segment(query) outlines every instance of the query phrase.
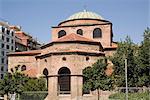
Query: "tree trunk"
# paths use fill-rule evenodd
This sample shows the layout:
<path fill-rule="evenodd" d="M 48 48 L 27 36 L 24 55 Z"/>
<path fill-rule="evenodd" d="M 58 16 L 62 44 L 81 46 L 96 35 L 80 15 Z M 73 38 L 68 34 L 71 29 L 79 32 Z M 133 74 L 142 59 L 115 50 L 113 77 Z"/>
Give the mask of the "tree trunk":
<path fill-rule="evenodd" d="M 98 100 L 100 100 L 99 89 L 99 87 L 97 90 Z"/>

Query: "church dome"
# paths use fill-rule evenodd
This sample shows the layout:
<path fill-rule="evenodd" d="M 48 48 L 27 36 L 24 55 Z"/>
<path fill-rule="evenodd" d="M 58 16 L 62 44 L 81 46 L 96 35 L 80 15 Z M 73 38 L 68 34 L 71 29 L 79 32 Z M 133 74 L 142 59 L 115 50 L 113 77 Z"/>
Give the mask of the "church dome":
<path fill-rule="evenodd" d="M 78 19 L 99 19 L 103 20 L 103 18 L 99 15 L 93 12 L 88 11 L 84 10 L 84 11 L 76 13 L 70 16 L 67 20 Z"/>

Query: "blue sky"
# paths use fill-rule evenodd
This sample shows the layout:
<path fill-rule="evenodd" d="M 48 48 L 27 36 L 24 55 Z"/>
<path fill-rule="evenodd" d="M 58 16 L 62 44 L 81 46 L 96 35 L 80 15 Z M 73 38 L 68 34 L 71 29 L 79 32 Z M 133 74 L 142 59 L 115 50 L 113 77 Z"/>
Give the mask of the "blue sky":
<path fill-rule="evenodd" d="M 30 33 L 32 36 L 36 38 L 42 42 L 47 43 L 51 41 L 51 28 L 52 26 L 56 26 L 62 21 L 63 21 L 73 14 L 77 12 L 82 11 L 84 10 L 85 6 L 88 11 L 91 11 L 96 13 L 100 15 L 105 19 L 111 21 L 113 24 L 114 41 L 117 41 L 124 40 L 127 35 L 130 36 L 133 41 L 133 42 L 138 43 L 142 40 L 142 36 L 145 29 L 150 26 L 150 1 L 148 0 L 0 0 L 0 19 L 7 20 L 10 24 L 14 25 L 18 25 L 22 26 L 23 31 Z"/>

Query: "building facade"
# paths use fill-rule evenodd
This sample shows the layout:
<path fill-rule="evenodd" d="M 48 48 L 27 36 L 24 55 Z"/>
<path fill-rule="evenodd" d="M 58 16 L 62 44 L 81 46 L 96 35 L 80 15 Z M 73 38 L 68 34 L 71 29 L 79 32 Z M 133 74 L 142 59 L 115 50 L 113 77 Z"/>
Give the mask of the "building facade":
<path fill-rule="evenodd" d="M 87 67 L 92 65 L 94 63 L 99 59 L 109 55 L 113 55 L 117 47 L 117 46 L 116 42 L 113 42 L 113 37 L 112 24 L 111 22 L 104 19 L 99 15 L 95 13 L 87 11 L 82 11 L 84 12 L 79 12 L 74 14 L 64 21 L 59 23 L 57 26 L 52 27 L 52 42 L 49 43 L 43 46 L 42 46 L 40 50 L 35 50 L 23 52 L 10 53 L 9 56 L 9 71 L 15 70 L 15 67 L 26 74 L 32 77 L 42 77 L 46 75 L 47 75 L 48 79 L 48 93 L 47 100 L 96 100 L 97 96 L 95 96 L 95 94 L 90 93 L 88 96 L 84 95 L 83 90 L 82 92 L 83 80 L 82 71 Z M 47 73 L 44 75 L 45 71 Z"/>
<path fill-rule="evenodd" d="M 2 21 L 0 21 L 0 79 L 2 79 L 3 78 L 5 73 L 8 72 L 8 63 L 7 54 L 11 52 L 20 51 L 18 52 L 22 51 L 35 50 L 40 48 L 40 43 L 30 35 L 22 31 L 20 27 L 16 26 L 11 26 L 8 22 Z"/>
<path fill-rule="evenodd" d="M 1 80 L 4 76 L 4 75 L 8 70 L 8 63 L 7 54 L 10 52 L 14 52 L 15 50 L 15 36 L 14 31 L 10 28 L 8 23 L 6 22 L 0 21 L 0 78 Z"/>
<path fill-rule="evenodd" d="M 39 49 L 41 45 L 39 41 L 38 43 L 38 40 L 33 38 L 32 36 L 27 33 L 23 31 L 22 30 L 20 26 L 11 26 L 9 27 L 15 31 L 15 51 L 19 52 L 22 51 L 35 50 Z"/>

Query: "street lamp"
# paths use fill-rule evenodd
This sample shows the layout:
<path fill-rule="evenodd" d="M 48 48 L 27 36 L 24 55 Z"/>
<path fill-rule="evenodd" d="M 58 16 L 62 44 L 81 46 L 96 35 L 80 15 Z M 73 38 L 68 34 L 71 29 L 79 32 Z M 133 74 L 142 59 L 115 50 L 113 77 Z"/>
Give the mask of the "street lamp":
<path fill-rule="evenodd" d="M 126 89 L 126 100 L 128 100 L 128 89 L 127 76 L 127 58 L 125 58 L 125 77 Z"/>

